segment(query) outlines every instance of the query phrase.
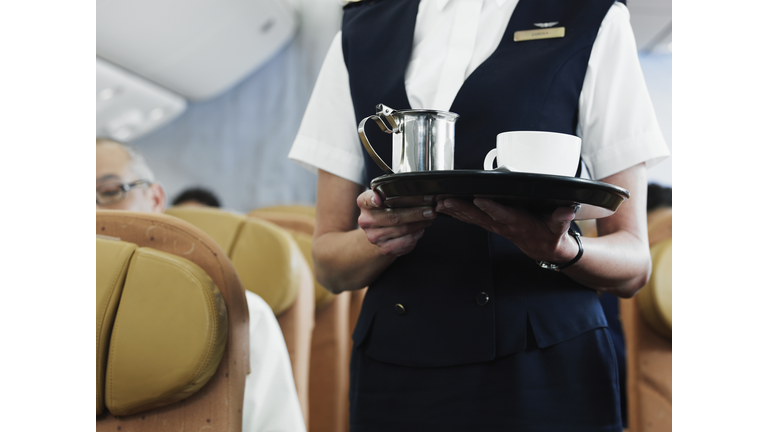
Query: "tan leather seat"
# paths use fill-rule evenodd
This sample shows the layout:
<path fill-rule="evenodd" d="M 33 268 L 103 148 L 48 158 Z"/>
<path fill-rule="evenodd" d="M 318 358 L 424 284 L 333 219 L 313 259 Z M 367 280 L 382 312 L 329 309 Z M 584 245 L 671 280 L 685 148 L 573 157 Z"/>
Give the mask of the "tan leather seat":
<path fill-rule="evenodd" d="M 657 209 L 648 215 L 649 233 L 653 271 L 648 283 L 633 299 L 621 299 L 620 310 L 627 351 L 627 396 L 628 424 L 630 432 L 666 432 L 672 430 L 672 239 L 672 208 Z"/>
<path fill-rule="evenodd" d="M 355 293 L 349 292 L 334 295 L 315 281 L 315 300 L 316 304 L 315 319 L 316 324 L 313 334 L 310 373 L 310 406 L 311 414 L 308 431 L 343 432 L 348 431 L 349 407 L 348 397 L 349 385 L 349 362 L 352 345 L 350 324 L 352 319 L 356 320 L 360 305 L 358 300 L 353 309 L 351 302 Z M 301 247 L 306 258 L 313 268 L 312 247 L 312 236 L 314 232 L 314 216 L 310 217 L 305 210 L 292 213 L 274 210 L 262 211 L 258 209 L 249 213 L 250 216 L 262 218 L 288 229 L 294 236 Z M 356 293 L 355 300 L 361 299 L 362 293 Z"/>
<path fill-rule="evenodd" d="M 242 413 L 245 378 L 249 371 L 248 313 L 244 292 L 231 263 L 217 244 L 203 232 L 187 223 L 165 215 L 106 210 L 99 210 L 96 215 L 97 248 L 97 415 L 97 431 L 129 430 L 172 430 L 212 428 L 225 431 L 241 431 Z"/>
<path fill-rule="evenodd" d="M 266 212 L 274 212 L 286 214 L 302 214 L 310 217 L 314 219 L 316 215 L 316 211 L 314 206 L 306 205 L 294 204 L 296 205 L 278 205 L 258 208 L 248 213 L 249 216 L 255 216 L 255 213 Z"/>
<path fill-rule="evenodd" d="M 284 213 L 273 210 L 261 211 L 257 209 L 248 213 L 249 217 L 255 217 L 259 219 L 268 221 L 288 230 L 296 241 L 311 269 L 315 266 L 311 254 L 312 241 L 312 237 L 314 233 L 314 218 L 309 216 L 303 212 L 295 213 Z M 319 284 L 313 277 L 316 308 L 321 309 L 327 305 L 333 300 L 335 296 Z"/>
<path fill-rule="evenodd" d="M 310 423 L 309 385 L 311 341 L 314 325 L 314 289 L 311 271 L 293 237 L 285 230 L 270 222 L 214 208 L 184 206 L 167 209 L 166 214 L 185 220 L 209 234 L 224 250 L 236 269 L 244 288 L 261 296 L 274 312 L 280 325 L 288 350 L 300 404 L 305 418 L 305 425 Z"/>
<path fill-rule="evenodd" d="M 213 376 L 223 355 L 228 332 L 226 307 L 220 292 L 209 276 L 198 266 L 186 259 L 149 248 L 140 248 L 132 243 L 96 238 L 97 262 L 97 415 L 108 409 L 113 415 L 124 416 L 168 405 L 186 398 L 195 393 Z"/>
<path fill-rule="evenodd" d="M 659 208 L 648 213 L 647 219 L 649 239 L 649 244 L 653 245 L 662 240 L 672 237 L 672 208 Z"/>
<path fill-rule="evenodd" d="M 651 252 L 653 267 L 652 274 L 648 283 L 637 295 L 638 308 L 645 322 L 660 335 L 672 339 L 672 238 L 670 237 L 651 246 Z"/>

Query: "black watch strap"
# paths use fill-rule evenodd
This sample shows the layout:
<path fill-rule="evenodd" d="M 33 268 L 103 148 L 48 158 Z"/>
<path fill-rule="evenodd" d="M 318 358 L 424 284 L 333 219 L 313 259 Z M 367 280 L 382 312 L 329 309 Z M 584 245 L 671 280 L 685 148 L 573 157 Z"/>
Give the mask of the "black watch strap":
<path fill-rule="evenodd" d="M 561 270 L 576 263 L 583 255 L 583 247 L 582 242 L 580 238 L 580 234 L 569 227 L 568 234 L 572 236 L 576 239 L 579 249 L 577 254 L 575 258 L 568 262 L 563 264 L 557 264 L 551 263 L 544 261 L 536 261 L 536 264 L 540 267 L 545 269 L 559 272 Z"/>

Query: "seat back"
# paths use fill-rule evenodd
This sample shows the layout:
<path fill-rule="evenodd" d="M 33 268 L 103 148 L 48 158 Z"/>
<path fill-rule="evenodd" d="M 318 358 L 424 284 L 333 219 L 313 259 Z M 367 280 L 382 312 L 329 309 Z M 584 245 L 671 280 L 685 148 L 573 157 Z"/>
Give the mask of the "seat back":
<path fill-rule="evenodd" d="M 265 223 L 259 219 L 255 219 L 214 208 L 181 206 L 168 209 L 166 214 L 185 220 L 206 232 L 222 247 L 234 265 L 245 289 L 258 294 L 271 307 L 276 316 L 280 316 L 295 302 L 302 280 L 303 264 L 298 246 L 288 233 L 272 224 Z"/>
<path fill-rule="evenodd" d="M 672 238 L 670 237 L 651 246 L 651 252 L 653 267 L 652 274 L 648 283 L 637 295 L 637 302 L 640 313 L 646 323 L 658 334 L 671 340 L 672 334 Z"/>
<path fill-rule="evenodd" d="M 114 415 L 123 416 L 137 413 L 168 405 L 186 398 L 198 391 L 214 374 L 224 353 L 228 329 L 226 307 L 220 292 L 209 276 L 198 266 L 186 259 L 149 248 L 140 248 L 133 243 L 97 238 L 97 315 L 97 416 L 107 409 Z"/>
<path fill-rule="evenodd" d="M 97 414 L 97 430 L 172 430 L 213 428 L 225 431 L 241 431 L 242 413 L 245 378 L 249 371 L 248 313 L 244 292 L 233 266 L 221 249 L 209 236 L 186 222 L 163 215 L 99 209 L 96 214 L 96 234 L 113 240 L 97 240 Z M 144 371 L 144 375 L 136 375 L 135 368 Z M 100 394 L 104 397 L 102 406 L 99 402 Z"/>
<path fill-rule="evenodd" d="M 652 274 L 648 283 L 633 299 L 621 299 L 620 311 L 625 337 L 627 353 L 627 405 L 629 430 L 633 432 L 667 432 L 672 430 L 672 255 L 672 224 L 671 209 L 664 208 L 653 211 L 648 215 L 649 237 L 653 267 Z"/>
<path fill-rule="evenodd" d="M 262 211 L 258 209 L 253 211 L 249 212 L 249 216 L 268 221 L 277 225 L 289 231 L 299 246 L 305 259 L 310 266 L 311 270 L 314 271 L 314 263 L 311 250 L 315 224 L 314 217 L 308 216 L 306 209 L 301 212 L 293 213 L 280 212 L 276 210 L 270 210 Z M 314 285 L 315 303 L 316 308 L 321 309 L 329 305 L 335 296 L 316 281 L 313 276 Z"/>
<path fill-rule="evenodd" d="M 259 213 L 268 212 L 275 212 L 285 214 L 302 214 L 310 217 L 314 219 L 316 215 L 316 211 L 315 206 L 295 204 L 293 205 L 277 205 L 258 208 L 248 213 L 249 216 L 255 216 Z"/>
<path fill-rule="evenodd" d="M 348 430 L 349 406 L 348 398 L 349 384 L 349 363 L 352 344 L 351 339 L 350 317 L 354 312 L 350 309 L 352 292 L 345 292 L 335 295 L 323 287 L 315 279 L 315 327 L 312 338 L 309 392 L 310 414 L 309 431 L 344 432 Z M 253 210 L 249 215 L 267 220 L 289 230 L 299 244 L 307 261 L 314 268 L 312 253 L 312 237 L 314 233 L 314 217 L 310 217 L 305 209 L 292 213 L 272 209 L 267 211 Z"/>
<path fill-rule="evenodd" d="M 289 354 L 300 404 L 305 417 L 305 424 L 308 424 L 310 357 L 312 330 L 315 324 L 313 310 L 314 289 L 311 272 L 295 239 L 285 230 L 274 224 L 259 218 L 253 218 L 214 208 L 184 206 L 167 209 L 166 214 L 185 220 L 211 235 L 225 250 L 237 271 L 244 288 L 260 296 L 272 309 L 276 316 L 284 337 Z"/>
<path fill-rule="evenodd" d="M 649 244 L 652 246 L 661 241 L 672 237 L 672 208 L 659 208 L 650 212 L 647 217 Z"/>

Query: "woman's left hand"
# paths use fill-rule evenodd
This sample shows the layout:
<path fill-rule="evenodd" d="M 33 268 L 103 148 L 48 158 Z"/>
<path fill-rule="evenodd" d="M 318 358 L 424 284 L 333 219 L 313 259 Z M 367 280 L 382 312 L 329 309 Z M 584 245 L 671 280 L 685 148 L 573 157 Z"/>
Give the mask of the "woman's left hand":
<path fill-rule="evenodd" d="M 438 197 L 436 211 L 449 215 L 461 221 L 477 225 L 487 230 L 502 236 L 516 244 L 522 251 L 532 259 L 561 264 L 570 261 L 578 254 L 578 245 L 575 239 L 568 234 L 568 229 L 578 210 L 578 206 L 566 207 L 559 207 L 550 215 L 532 213 L 524 209 L 506 206 L 489 199 L 475 199 L 471 202 L 464 200 L 451 198 L 442 200 Z"/>

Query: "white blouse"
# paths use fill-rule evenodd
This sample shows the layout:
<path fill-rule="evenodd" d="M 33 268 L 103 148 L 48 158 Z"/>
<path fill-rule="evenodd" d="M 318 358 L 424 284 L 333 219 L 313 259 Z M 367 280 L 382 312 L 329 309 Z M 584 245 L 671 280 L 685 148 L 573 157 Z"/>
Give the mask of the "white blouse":
<path fill-rule="evenodd" d="M 579 122 L 576 134 L 582 138 L 582 157 L 592 179 L 601 179 L 643 162 L 650 167 L 668 156 L 669 152 L 657 121 L 641 70 L 627 8 L 623 3 L 614 3 L 601 24 L 591 53 L 579 102 Z M 411 108 L 448 110 L 465 79 L 494 52 L 501 40 L 518 0 L 421 0 L 415 25 L 413 47 L 405 77 L 405 87 Z M 361 185 L 366 185 L 364 156 L 357 132 L 357 123 L 350 92 L 339 32 L 333 41 L 323 64 L 296 138 L 288 157 L 313 172 L 321 169 Z"/>
<path fill-rule="evenodd" d="M 242 432 L 306 432 L 306 427 L 298 397 L 289 356 L 282 332 L 275 316 L 269 305 L 258 295 L 246 290 L 245 293 L 249 314 L 250 353 L 251 373 L 246 376 L 243 406 L 243 415 Z"/>

